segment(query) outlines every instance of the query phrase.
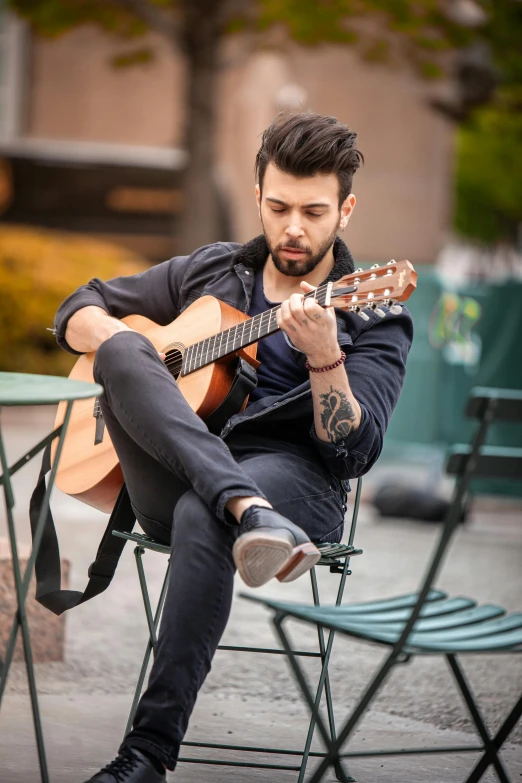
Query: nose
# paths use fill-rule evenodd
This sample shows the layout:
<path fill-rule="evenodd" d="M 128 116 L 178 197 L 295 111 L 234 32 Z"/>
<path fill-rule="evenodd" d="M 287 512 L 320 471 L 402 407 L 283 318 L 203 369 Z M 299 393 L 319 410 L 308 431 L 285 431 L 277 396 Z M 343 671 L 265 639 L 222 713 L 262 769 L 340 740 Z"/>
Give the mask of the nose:
<path fill-rule="evenodd" d="M 289 238 L 295 239 L 300 237 L 304 234 L 302 226 L 299 213 L 290 215 L 290 220 L 285 232 Z"/>

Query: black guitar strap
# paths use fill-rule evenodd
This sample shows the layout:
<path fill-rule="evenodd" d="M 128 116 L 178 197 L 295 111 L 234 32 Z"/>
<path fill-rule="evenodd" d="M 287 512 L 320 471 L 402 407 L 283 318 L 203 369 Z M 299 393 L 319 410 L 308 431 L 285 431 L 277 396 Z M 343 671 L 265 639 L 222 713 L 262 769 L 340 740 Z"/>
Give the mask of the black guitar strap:
<path fill-rule="evenodd" d="M 59 546 L 51 510 L 47 508 L 43 535 L 35 564 L 36 586 L 36 600 L 57 615 L 90 599 L 107 589 L 110 584 L 126 541 L 113 535 L 113 531 L 131 532 L 135 523 L 135 516 L 130 503 L 130 499 L 124 484 L 121 490 L 101 541 L 94 561 L 88 569 L 89 580 L 84 592 L 61 589 L 61 570 Z M 31 532 L 34 540 L 37 522 L 43 505 L 46 490 L 45 477 L 50 470 L 50 444 L 44 451 L 40 475 L 30 501 L 30 513 Z"/>
<path fill-rule="evenodd" d="M 89 580 L 84 592 L 61 589 L 61 570 L 59 546 L 54 522 L 50 508 L 47 508 L 44 530 L 35 564 L 36 588 L 36 600 L 57 615 L 82 603 L 105 591 L 109 586 L 113 577 L 126 540 L 113 535 L 114 531 L 131 532 L 135 523 L 135 517 L 125 484 L 123 485 L 98 548 L 95 560 L 88 569 Z M 246 398 L 257 384 L 257 373 L 245 360 L 239 359 L 233 384 L 227 396 L 220 405 L 205 421 L 210 431 L 219 434 L 230 417 L 239 411 Z M 39 479 L 30 500 L 30 520 L 33 539 L 46 492 L 45 476 L 51 470 L 49 445 L 44 451 Z"/>
<path fill-rule="evenodd" d="M 230 417 L 240 410 L 246 398 L 257 385 L 258 380 L 256 370 L 244 360 L 239 358 L 233 383 L 227 395 L 218 408 L 214 411 L 205 419 L 205 423 L 210 431 L 216 434 L 220 433 Z"/>

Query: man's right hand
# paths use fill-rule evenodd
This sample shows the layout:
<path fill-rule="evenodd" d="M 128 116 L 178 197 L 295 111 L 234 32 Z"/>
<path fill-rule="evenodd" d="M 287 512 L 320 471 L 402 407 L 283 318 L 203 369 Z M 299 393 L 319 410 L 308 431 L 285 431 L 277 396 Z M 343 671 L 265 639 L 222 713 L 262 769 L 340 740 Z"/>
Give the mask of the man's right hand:
<path fill-rule="evenodd" d="M 67 343 L 75 350 L 85 353 L 97 350 L 102 343 L 118 332 L 123 331 L 133 331 L 130 327 L 118 319 L 112 317 L 102 308 L 95 306 L 87 306 L 74 313 L 68 321 L 65 336 Z"/>
<path fill-rule="evenodd" d="M 100 345 L 115 334 L 122 331 L 135 331 L 122 321 L 107 314 L 105 310 L 96 306 L 89 306 L 82 308 L 72 315 L 68 322 L 65 337 L 68 344 L 75 350 L 85 353 L 96 351 Z M 164 361 L 167 356 L 163 353 L 158 351 L 160 358 Z"/>

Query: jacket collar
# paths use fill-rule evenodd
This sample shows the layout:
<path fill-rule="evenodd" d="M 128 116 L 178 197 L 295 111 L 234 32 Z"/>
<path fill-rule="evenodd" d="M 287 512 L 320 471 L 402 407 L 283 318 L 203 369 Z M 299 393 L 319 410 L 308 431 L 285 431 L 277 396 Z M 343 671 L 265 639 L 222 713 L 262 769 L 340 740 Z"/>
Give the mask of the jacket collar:
<path fill-rule="evenodd" d="M 262 234 L 242 245 L 235 253 L 232 260 L 232 265 L 241 264 L 250 269 L 257 271 L 263 267 L 269 254 L 267 243 L 264 235 Z M 333 246 L 333 252 L 335 261 L 334 266 L 330 273 L 323 283 L 336 281 L 345 275 L 353 273 L 355 268 L 352 256 L 346 244 L 337 236 Z"/>

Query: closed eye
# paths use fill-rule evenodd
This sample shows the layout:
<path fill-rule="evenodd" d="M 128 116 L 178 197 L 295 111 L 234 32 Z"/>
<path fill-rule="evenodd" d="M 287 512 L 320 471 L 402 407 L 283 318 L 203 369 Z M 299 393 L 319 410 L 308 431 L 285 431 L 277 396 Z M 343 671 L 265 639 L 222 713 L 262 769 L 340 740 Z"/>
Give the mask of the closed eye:
<path fill-rule="evenodd" d="M 284 207 L 280 207 L 270 206 L 270 208 L 273 213 L 277 213 L 281 214 L 286 212 L 288 208 Z M 307 216 L 317 218 L 324 216 L 324 212 L 318 213 L 313 212 L 307 209 L 306 214 Z"/>

